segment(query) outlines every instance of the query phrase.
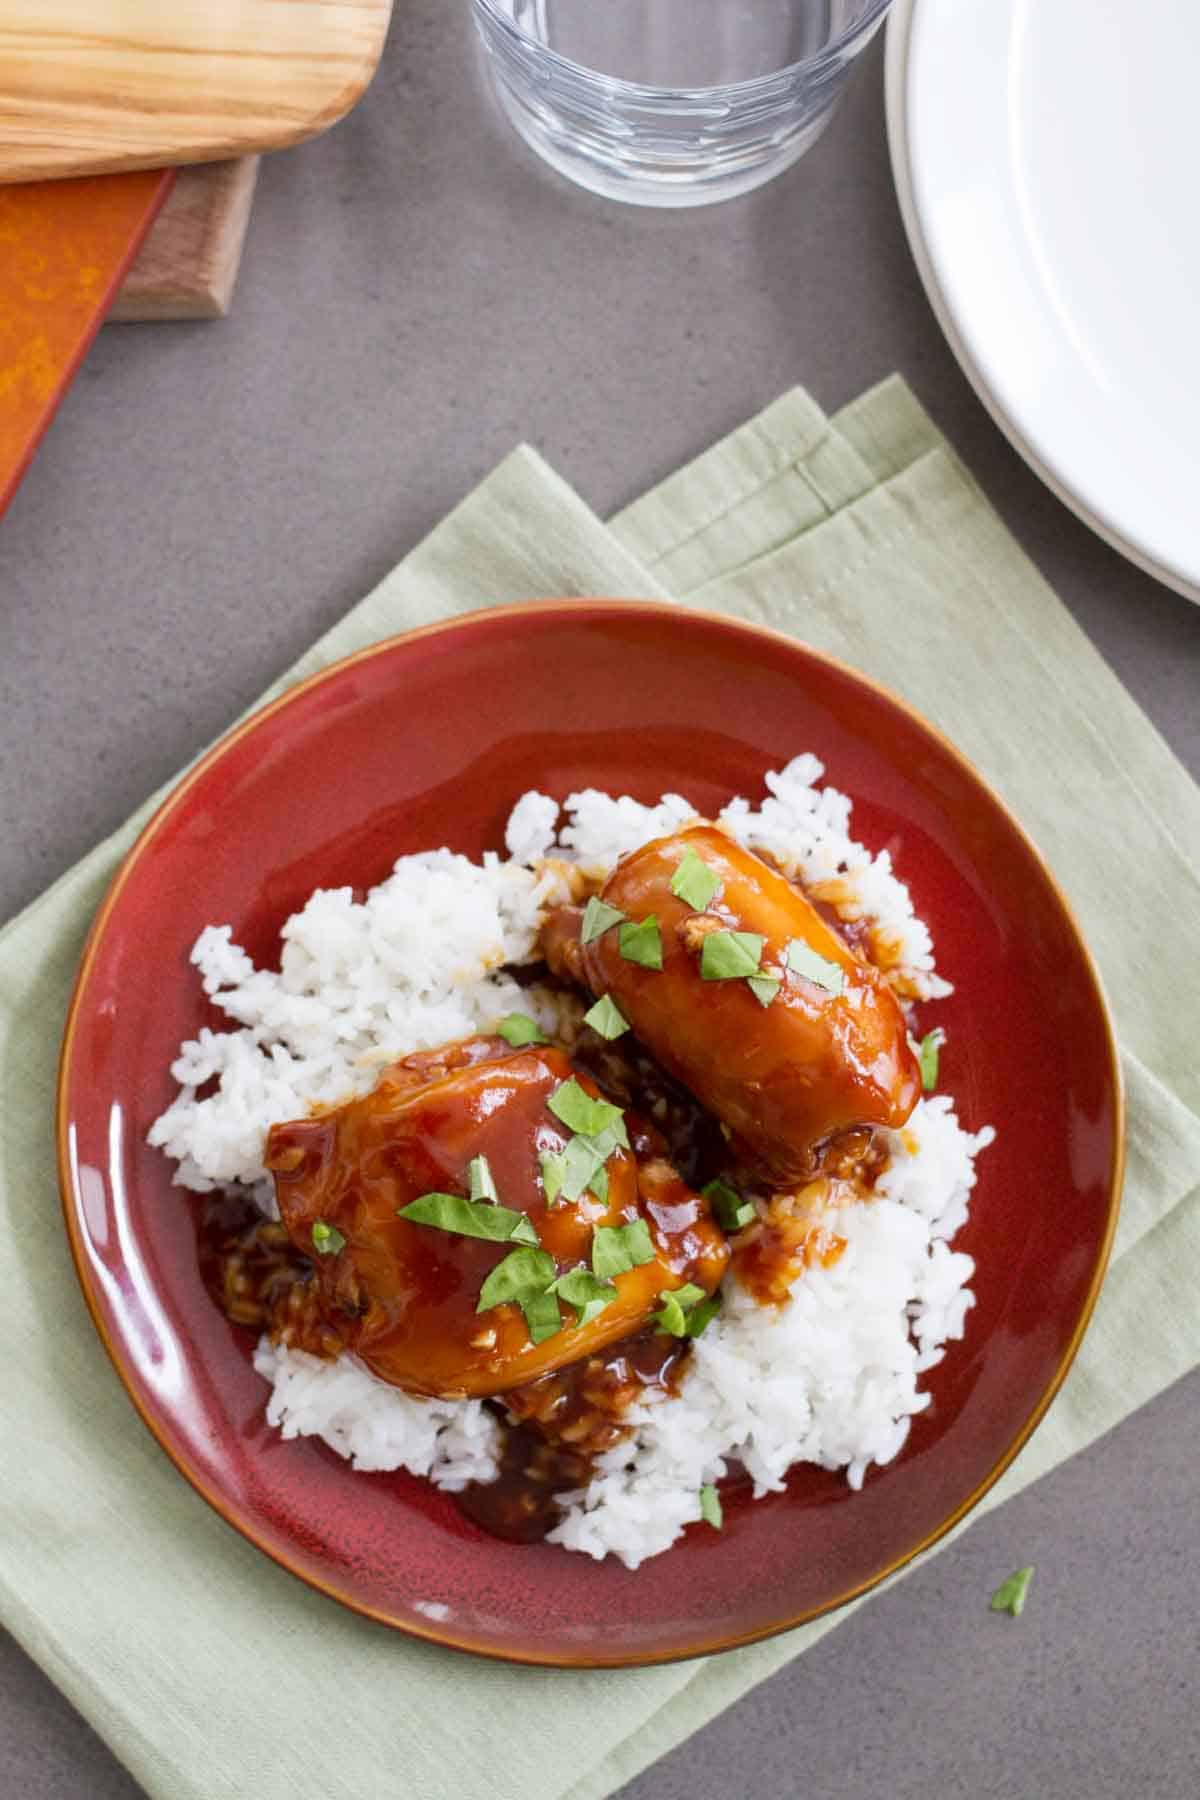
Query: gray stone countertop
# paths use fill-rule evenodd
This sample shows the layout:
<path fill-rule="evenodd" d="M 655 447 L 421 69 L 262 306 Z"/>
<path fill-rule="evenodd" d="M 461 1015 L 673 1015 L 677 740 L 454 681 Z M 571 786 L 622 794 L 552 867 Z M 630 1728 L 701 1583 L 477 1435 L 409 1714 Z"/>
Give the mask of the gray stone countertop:
<path fill-rule="evenodd" d="M 831 410 L 892 370 L 901 370 L 967 461 L 1000 513 L 1184 762 L 1200 772 L 1200 611 L 1122 561 L 1042 488 L 991 423 L 948 353 L 903 240 L 886 154 L 877 43 L 828 134 L 799 166 L 760 192 L 715 209 L 665 214 L 609 205 L 558 181 L 513 140 L 478 85 L 465 5 L 415 0 L 398 10 L 382 69 L 362 105 L 327 137 L 264 164 L 234 314 L 222 323 L 110 328 L 93 349 L 0 531 L 0 808 L 8 850 L 0 869 L 0 918 L 27 903 L 204 744 L 363 593 L 520 439 L 531 441 L 603 516 L 799 381 Z M 624 1800 L 794 1800 L 1193 1800 L 1200 1788 L 1197 1460 L 1200 1372 L 970 1531 L 624 1790 Z M 0 1793 L 35 1800 L 134 1800 L 141 1790 L 13 1642 L 0 1638 Z M 1019 1623 L 988 1613 L 991 1588 L 1025 1562 L 1039 1565 L 1028 1608 Z"/>

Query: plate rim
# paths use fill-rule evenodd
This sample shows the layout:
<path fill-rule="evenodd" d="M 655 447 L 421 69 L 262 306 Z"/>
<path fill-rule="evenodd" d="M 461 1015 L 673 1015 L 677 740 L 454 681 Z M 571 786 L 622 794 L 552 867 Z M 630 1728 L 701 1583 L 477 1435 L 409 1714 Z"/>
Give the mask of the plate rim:
<path fill-rule="evenodd" d="M 156 807 L 116 869 L 85 937 L 65 1019 L 55 1090 L 56 1163 L 61 1207 L 73 1265 L 94 1328 L 138 1417 L 176 1470 L 228 1526 L 298 1581 L 358 1614 L 418 1640 L 500 1662 L 550 1668 L 624 1668 L 657 1666 L 704 1657 L 763 1641 L 839 1610 L 888 1579 L 947 1536 L 1006 1472 L 1037 1429 L 1064 1382 L 1090 1324 L 1107 1273 L 1119 1217 L 1126 1162 L 1126 1099 L 1113 1015 L 1098 966 L 1072 906 L 1037 845 L 970 759 L 918 710 L 883 683 L 805 641 L 781 631 L 714 610 L 681 606 L 679 602 L 583 596 L 539 599 L 483 607 L 382 638 L 323 667 L 240 719 L 188 768 Z M 1089 1287 L 1067 1345 L 1051 1379 L 1019 1431 L 987 1474 L 938 1526 L 878 1571 L 829 1602 L 763 1627 L 653 1652 L 543 1655 L 481 1641 L 457 1628 L 403 1618 L 341 1589 L 337 1581 L 300 1568 L 245 1517 L 220 1486 L 173 1447 L 140 1394 L 102 1315 L 83 1241 L 70 1152 L 70 1078 L 72 1051 L 82 1020 L 85 991 L 109 923 L 133 871 L 195 786 L 245 737 L 299 699 L 353 667 L 419 641 L 497 618 L 527 619 L 589 608 L 597 620 L 632 609 L 642 616 L 678 622 L 681 614 L 793 653 L 797 650 L 872 692 L 908 716 L 985 793 L 1039 869 L 1077 947 L 1097 1003 L 1113 1100 L 1106 1224 Z"/>
<path fill-rule="evenodd" d="M 972 351 L 937 272 L 921 220 L 909 152 L 908 81 L 914 18 L 922 0 L 895 0 L 886 26 L 884 68 L 885 122 L 894 186 L 909 249 L 936 322 L 976 396 L 1020 456 L 1050 491 L 1099 537 L 1125 559 L 1181 597 L 1200 604 L 1200 581 L 1154 556 L 1116 524 L 1099 513 L 1094 502 L 1075 489 L 1066 471 L 1056 467 L 1047 450 L 1038 450 L 1017 417 L 1001 402 Z M 1012 0 L 993 0 L 999 4 L 1012 4 Z"/>

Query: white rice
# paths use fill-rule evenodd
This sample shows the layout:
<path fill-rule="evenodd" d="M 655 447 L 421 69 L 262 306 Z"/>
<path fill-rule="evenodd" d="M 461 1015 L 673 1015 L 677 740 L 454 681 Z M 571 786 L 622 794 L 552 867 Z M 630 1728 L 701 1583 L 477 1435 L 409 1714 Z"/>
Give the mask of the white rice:
<path fill-rule="evenodd" d="M 828 1225 L 847 1245 L 833 1266 L 807 1269 L 793 1285 L 787 1306 L 765 1308 L 727 1277 L 722 1312 L 694 1343 L 690 1368 L 677 1397 L 653 1399 L 633 1415 L 637 1432 L 603 1457 L 588 1487 L 576 1494 L 550 1540 L 598 1558 L 614 1553 L 631 1568 L 666 1549 L 700 1513 L 699 1490 L 739 1460 L 753 1480 L 755 1497 L 782 1488 L 789 1468 L 800 1461 L 845 1471 L 851 1488 L 860 1488 L 869 1464 L 889 1462 L 903 1446 L 912 1416 L 929 1404 L 918 1377 L 943 1358 L 945 1342 L 963 1335 L 974 1265 L 970 1257 L 950 1250 L 945 1235 L 948 1220 L 965 1215 L 976 1152 L 992 1139 L 990 1129 L 973 1136 L 961 1131 L 946 1097 L 920 1103 L 903 1134 L 893 1134 L 893 1161 L 879 1189 L 888 1196 L 830 1216 Z"/>
<path fill-rule="evenodd" d="M 490 852 L 479 865 L 443 849 L 401 858 L 390 877 L 357 903 L 350 889 L 320 890 L 284 925 L 280 972 L 256 969 L 225 925 L 206 928 L 191 952 L 206 993 L 237 1025 L 229 1032 L 200 1031 L 171 1065 L 181 1093 L 148 1134 L 176 1163 L 175 1182 L 196 1192 L 244 1184 L 266 1212 L 275 1208 L 262 1160 L 269 1125 L 370 1089 L 383 1062 L 493 1026 L 509 1010 L 533 1011 L 550 1033 L 578 1018 L 576 1003 L 539 988 L 522 989 L 500 968 L 532 960 L 543 909 L 565 896 L 563 861 L 599 877 L 625 852 L 697 816 L 688 799 L 667 794 L 654 807 L 587 789 L 558 804 L 534 791 L 519 798 L 505 832 L 508 861 Z M 966 1218 L 976 1155 L 994 1134 L 963 1132 L 946 1096 L 923 1100 L 893 1146 L 874 1201 L 829 1221 L 847 1247 L 835 1265 L 805 1271 L 784 1308 L 761 1307 L 727 1278 L 722 1312 L 698 1340 L 678 1396 L 642 1406 L 631 1435 L 604 1458 L 586 1489 L 573 1496 L 552 1540 L 596 1557 L 614 1553 L 631 1568 L 666 1549 L 699 1513 L 699 1489 L 739 1460 L 761 1494 L 778 1488 L 796 1461 L 844 1469 L 851 1487 L 900 1451 L 912 1416 L 929 1402 L 918 1380 L 964 1332 L 973 1264 L 949 1245 Z M 360 1470 L 406 1469 L 452 1491 L 495 1475 L 502 1433 L 482 1403 L 415 1399 L 379 1381 L 350 1355 L 330 1363 L 262 1340 L 254 1364 L 270 1386 L 266 1412 L 285 1437 L 318 1436 Z M 768 853 L 851 919 L 863 919 L 886 947 L 890 975 L 903 995 L 933 1000 L 951 989 L 936 973 L 931 940 L 886 852 L 873 855 L 850 837 L 850 800 L 825 786 L 818 758 L 804 754 L 765 778 L 768 793 L 756 811 L 744 797 L 729 801 L 719 820 L 741 843 Z"/>
<path fill-rule="evenodd" d="M 280 972 L 257 970 L 225 926 L 205 928 L 191 952 L 206 994 L 243 1029 L 221 1033 L 206 1029 L 184 1044 L 170 1071 L 182 1089 L 177 1100 L 152 1126 L 148 1139 L 177 1162 L 176 1183 L 197 1191 L 265 1180 L 262 1158 L 269 1125 L 304 1115 L 313 1102 L 336 1102 L 371 1089 L 384 1062 L 488 1028 L 507 1012 L 527 1005 L 521 989 L 500 967 L 530 960 L 544 906 L 562 890 L 556 878 L 489 853 L 481 866 L 443 849 L 399 859 L 391 876 L 356 904 L 351 889 L 319 890 L 283 926 Z M 216 1080 L 217 1092 L 198 1100 L 197 1089 Z M 542 1022 L 555 1025 L 553 1011 Z"/>
<path fill-rule="evenodd" d="M 253 1366 L 272 1386 L 266 1418 L 286 1438 L 317 1436 L 361 1471 L 388 1471 L 403 1467 L 414 1475 L 431 1477 L 439 1487 L 458 1492 L 473 1481 L 488 1481 L 495 1475 L 500 1446 L 501 1426 L 480 1400 L 444 1401 L 414 1397 L 375 1378 L 355 1359 L 346 1355 L 330 1362 L 301 1351 L 273 1346 L 265 1336 L 256 1349 Z"/>

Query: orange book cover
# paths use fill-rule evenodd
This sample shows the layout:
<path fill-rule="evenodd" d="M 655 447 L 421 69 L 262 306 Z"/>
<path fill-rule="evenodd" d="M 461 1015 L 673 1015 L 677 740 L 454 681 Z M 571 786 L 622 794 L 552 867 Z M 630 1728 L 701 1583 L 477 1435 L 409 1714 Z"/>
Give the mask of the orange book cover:
<path fill-rule="evenodd" d="M 0 515 L 5 510 L 173 180 L 173 171 L 150 171 L 0 187 Z"/>

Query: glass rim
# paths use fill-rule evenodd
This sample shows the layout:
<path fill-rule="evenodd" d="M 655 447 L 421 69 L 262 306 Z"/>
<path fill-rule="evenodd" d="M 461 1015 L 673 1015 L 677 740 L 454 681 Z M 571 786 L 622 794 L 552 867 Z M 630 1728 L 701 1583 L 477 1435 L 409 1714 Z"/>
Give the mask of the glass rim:
<path fill-rule="evenodd" d="M 786 83 L 802 72 L 820 72 L 834 64 L 854 39 L 874 27 L 892 0 L 867 0 L 862 16 L 816 54 L 762 74 L 727 83 L 683 88 L 634 82 L 621 77 L 608 75 L 561 54 L 523 30 L 510 15 L 500 9 L 499 0 L 473 0 L 474 10 L 481 12 L 518 46 L 537 53 L 563 75 L 642 98 L 659 98 L 683 95 L 693 98 L 749 94 L 778 83 Z"/>

